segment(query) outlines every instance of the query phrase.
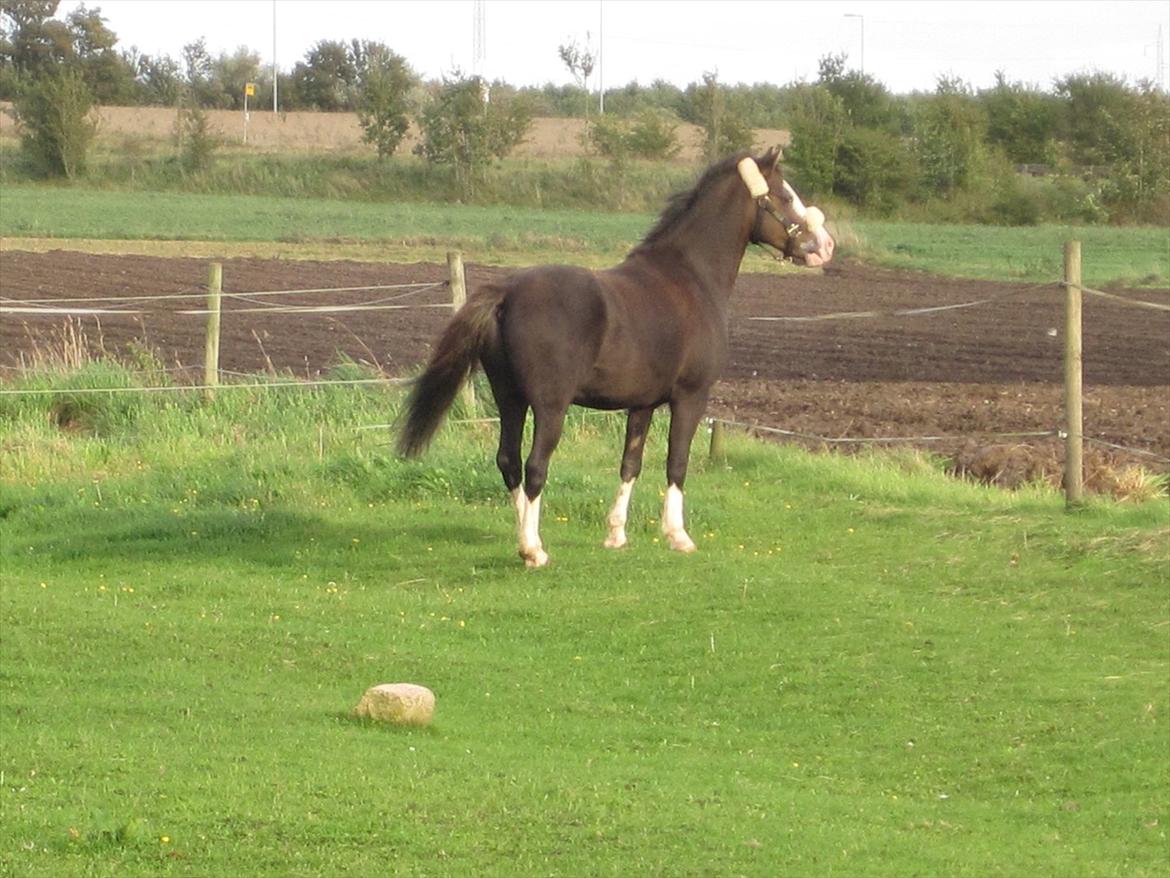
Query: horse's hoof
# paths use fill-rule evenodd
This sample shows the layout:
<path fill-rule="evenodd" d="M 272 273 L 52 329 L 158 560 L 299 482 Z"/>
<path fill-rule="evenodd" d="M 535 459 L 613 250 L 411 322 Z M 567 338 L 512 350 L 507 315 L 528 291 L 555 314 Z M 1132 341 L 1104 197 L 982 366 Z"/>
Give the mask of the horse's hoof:
<path fill-rule="evenodd" d="M 525 563 L 526 567 L 533 569 L 544 567 L 549 563 L 549 556 L 543 549 L 537 549 L 526 552 L 521 552 L 521 556 Z"/>
<path fill-rule="evenodd" d="M 622 532 L 620 533 L 612 533 L 604 542 L 604 548 L 617 549 L 625 547 L 628 542 L 626 534 Z"/>
<path fill-rule="evenodd" d="M 697 546 L 685 532 L 680 532 L 667 535 L 669 547 L 673 550 L 684 554 L 688 554 L 697 551 Z"/>

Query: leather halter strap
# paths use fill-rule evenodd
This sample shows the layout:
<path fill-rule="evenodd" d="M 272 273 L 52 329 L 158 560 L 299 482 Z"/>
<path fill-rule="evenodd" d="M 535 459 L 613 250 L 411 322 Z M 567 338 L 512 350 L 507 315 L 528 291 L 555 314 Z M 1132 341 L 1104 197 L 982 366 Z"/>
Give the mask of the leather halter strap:
<path fill-rule="evenodd" d="M 763 213 L 767 213 L 777 220 L 785 230 L 789 242 L 799 231 L 800 227 L 799 223 L 789 223 L 772 202 L 768 194 L 764 194 L 756 199 L 757 211 L 751 235 L 751 242 L 762 248 L 770 247 L 780 253 L 779 257 L 767 250 L 770 254 L 780 262 L 791 258 L 785 251 L 766 244 L 760 238 L 761 225 Z"/>

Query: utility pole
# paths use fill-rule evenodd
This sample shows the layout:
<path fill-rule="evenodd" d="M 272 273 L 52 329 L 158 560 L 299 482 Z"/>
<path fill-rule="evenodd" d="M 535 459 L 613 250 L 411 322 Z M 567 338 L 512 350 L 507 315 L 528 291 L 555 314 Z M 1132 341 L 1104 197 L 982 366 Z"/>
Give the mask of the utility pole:
<path fill-rule="evenodd" d="M 273 110 L 274 116 L 278 111 L 278 72 L 276 52 L 277 47 L 276 12 L 276 0 L 272 0 L 273 41 L 272 64 L 273 88 Z"/>
<path fill-rule="evenodd" d="M 860 71 L 863 76 L 865 72 L 865 46 L 864 23 L 864 14 L 847 13 L 843 17 L 859 19 L 860 25 Z"/>
<path fill-rule="evenodd" d="M 603 0 L 599 0 L 599 39 L 598 62 L 599 98 L 599 115 L 604 115 L 604 4 Z"/>

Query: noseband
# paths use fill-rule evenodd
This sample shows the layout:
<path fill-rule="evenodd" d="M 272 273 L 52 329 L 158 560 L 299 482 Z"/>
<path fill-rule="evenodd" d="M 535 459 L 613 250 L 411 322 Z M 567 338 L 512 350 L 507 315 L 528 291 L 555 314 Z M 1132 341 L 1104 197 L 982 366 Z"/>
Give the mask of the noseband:
<path fill-rule="evenodd" d="M 790 222 L 778 211 L 776 206 L 768 196 L 767 192 L 760 197 L 756 199 L 756 221 L 751 228 L 751 237 L 750 241 L 778 262 L 792 261 L 792 257 L 787 253 L 786 249 L 789 243 L 800 230 L 800 222 Z M 780 249 L 761 240 L 761 226 L 764 220 L 764 213 L 770 213 L 783 229 L 788 238 L 784 243 L 785 249 Z"/>

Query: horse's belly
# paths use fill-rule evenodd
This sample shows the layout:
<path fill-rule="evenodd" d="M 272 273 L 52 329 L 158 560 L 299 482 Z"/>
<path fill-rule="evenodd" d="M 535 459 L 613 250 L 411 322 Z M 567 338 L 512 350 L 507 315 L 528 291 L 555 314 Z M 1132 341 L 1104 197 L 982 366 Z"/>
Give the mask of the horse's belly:
<path fill-rule="evenodd" d="M 658 406 L 666 402 L 669 397 L 660 395 L 644 393 L 638 394 L 620 395 L 612 393 L 596 393 L 584 391 L 573 398 L 573 404 L 599 410 L 616 410 L 639 409 Z"/>

